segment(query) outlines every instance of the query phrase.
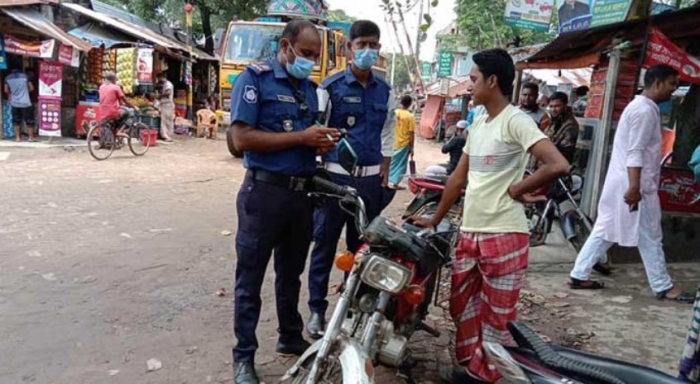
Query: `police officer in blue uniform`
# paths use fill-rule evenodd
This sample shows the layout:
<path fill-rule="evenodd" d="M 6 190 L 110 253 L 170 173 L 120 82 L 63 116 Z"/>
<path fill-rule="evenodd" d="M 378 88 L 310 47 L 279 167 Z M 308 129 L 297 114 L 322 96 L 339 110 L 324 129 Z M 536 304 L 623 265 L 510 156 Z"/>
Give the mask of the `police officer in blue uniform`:
<path fill-rule="evenodd" d="M 272 252 L 274 253 L 276 307 L 278 316 L 278 339 L 276 352 L 287 355 L 301 355 L 310 345 L 302 336 L 303 322 L 298 310 L 300 282 L 313 233 L 313 206 L 306 190 L 307 183 L 316 171 L 316 154 L 326 152 L 334 146 L 339 136 L 338 130 L 319 127 L 315 123 L 318 113 L 317 86 L 308 79 L 321 52 L 321 41 L 316 26 L 308 21 L 296 20 L 288 23 L 280 39 L 280 49 L 275 59 L 249 66 L 236 80 L 232 93 L 232 126 L 234 139 L 239 150 L 244 151 L 244 162 L 247 172 L 237 198 L 238 228 L 236 239 L 237 262 L 235 276 L 234 332 L 238 342 L 233 350 L 234 364 L 234 383 L 239 384 L 258 384 L 259 380 L 254 367 L 254 355 L 259 345 L 255 333 L 261 309 L 261 288 Z"/>
<path fill-rule="evenodd" d="M 377 60 L 380 47 L 380 28 L 371 21 L 362 20 L 354 23 L 351 28 L 348 49 L 352 54 L 352 65 L 345 70 L 329 77 L 322 82 L 319 88 L 319 106 L 328 126 L 347 130 L 347 140 L 358 156 L 358 166 L 351 175 L 338 162 L 338 152 L 335 148 L 324 157 L 324 167 L 330 173 L 332 181 L 341 185 L 348 185 L 356 188 L 366 204 L 367 215 L 370 220 L 378 216 L 383 208 L 384 188 L 387 184 L 388 170 L 392 154 L 394 128 L 392 124 L 386 124 L 388 115 L 393 113 L 394 99 L 391 95 L 391 87 L 381 78 L 372 73 L 372 68 Z M 314 247 L 311 257 L 308 282 L 310 294 L 309 303 L 311 316 L 307 324 L 307 330 L 312 338 L 320 338 L 325 327 L 325 313 L 328 306 L 327 297 L 329 280 L 338 241 L 344 226 L 346 226 L 346 241 L 349 251 L 356 252 L 361 245 L 352 217 L 340 209 L 337 199 L 327 199 L 323 206 L 316 210 L 314 217 Z"/>

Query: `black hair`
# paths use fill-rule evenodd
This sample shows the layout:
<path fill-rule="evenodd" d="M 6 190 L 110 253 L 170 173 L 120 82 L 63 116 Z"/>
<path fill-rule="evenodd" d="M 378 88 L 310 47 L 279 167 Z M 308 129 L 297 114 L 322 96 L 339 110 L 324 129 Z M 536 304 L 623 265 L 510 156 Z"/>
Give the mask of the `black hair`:
<path fill-rule="evenodd" d="M 646 72 L 644 78 L 644 88 L 647 89 L 651 88 L 657 81 L 663 81 L 667 80 L 671 76 L 678 76 L 678 71 L 667 65 L 663 64 L 659 64 L 650 67 Z"/>
<path fill-rule="evenodd" d="M 589 87 L 588 87 L 584 85 L 577 88 L 576 87 L 575 93 L 578 97 L 582 97 L 586 95 L 590 91 Z"/>
<path fill-rule="evenodd" d="M 535 94 L 539 94 L 539 87 L 536 83 L 532 82 L 527 82 L 523 84 L 522 89 L 528 89 L 532 90 Z"/>
<path fill-rule="evenodd" d="M 375 23 L 371 21 L 367 20 L 360 20 L 353 23 L 350 30 L 350 40 L 353 41 L 358 38 L 365 37 L 375 37 L 380 38 L 381 34 L 379 26 Z"/>
<path fill-rule="evenodd" d="M 407 109 L 408 108 L 410 107 L 413 102 L 413 98 L 409 95 L 406 95 L 402 97 L 400 102 L 403 107 Z"/>
<path fill-rule="evenodd" d="M 157 74 L 157 78 L 161 78 L 166 79 L 167 77 L 165 72 L 161 72 Z"/>
<path fill-rule="evenodd" d="M 473 57 L 473 61 L 479 68 L 485 79 L 493 75 L 497 77 L 499 88 L 502 94 L 508 98 L 512 92 L 513 83 L 515 76 L 515 67 L 512 59 L 506 50 L 500 49 L 491 49 L 476 53 Z"/>
<path fill-rule="evenodd" d="M 550 102 L 554 100 L 560 100 L 564 105 L 568 105 L 569 99 L 567 95 L 565 93 L 561 92 L 555 92 L 549 99 Z"/>
<path fill-rule="evenodd" d="M 283 30 L 281 38 L 285 38 L 289 40 L 291 44 L 295 44 L 298 37 L 304 30 L 311 28 L 315 30 L 316 26 L 311 22 L 307 20 L 301 19 L 297 19 L 288 22 Z"/>

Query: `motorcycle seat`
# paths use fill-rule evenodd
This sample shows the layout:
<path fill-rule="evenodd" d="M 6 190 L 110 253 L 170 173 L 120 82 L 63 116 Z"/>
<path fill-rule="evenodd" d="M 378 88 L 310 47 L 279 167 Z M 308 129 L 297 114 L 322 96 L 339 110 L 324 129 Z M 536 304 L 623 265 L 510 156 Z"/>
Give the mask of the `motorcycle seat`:
<path fill-rule="evenodd" d="M 562 356 L 574 360 L 583 362 L 611 374 L 629 384 L 683 384 L 683 382 L 658 370 L 635 364 L 621 361 L 605 357 L 597 356 L 580 351 L 568 348 L 556 346 L 552 346 L 552 349 Z"/>

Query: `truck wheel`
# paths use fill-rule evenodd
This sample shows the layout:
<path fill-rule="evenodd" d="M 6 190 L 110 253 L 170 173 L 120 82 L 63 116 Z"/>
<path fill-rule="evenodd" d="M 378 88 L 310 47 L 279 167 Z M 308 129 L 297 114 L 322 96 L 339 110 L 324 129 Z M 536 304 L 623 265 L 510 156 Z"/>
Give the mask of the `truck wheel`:
<path fill-rule="evenodd" d="M 226 136 L 227 138 L 227 143 L 228 149 L 231 155 L 236 158 L 242 158 L 243 156 L 243 152 L 239 151 L 235 146 L 232 130 L 233 129 L 229 129 Z"/>

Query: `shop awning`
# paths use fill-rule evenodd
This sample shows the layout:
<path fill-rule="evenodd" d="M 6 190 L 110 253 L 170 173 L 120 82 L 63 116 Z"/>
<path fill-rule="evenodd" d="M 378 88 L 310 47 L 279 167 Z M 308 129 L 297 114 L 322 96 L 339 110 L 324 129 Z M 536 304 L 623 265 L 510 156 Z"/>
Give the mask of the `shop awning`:
<path fill-rule="evenodd" d="M 20 23 L 38 32 L 81 51 L 88 51 L 93 48 L 90 44 L 65 32 L 46 18 L 37 10 L 29 8 L 1 8 L 3 12 Z"/>
<path fill-rule="evenodd" d="M 117 44 L 134 42 L 133 38 L 117 33 L 110 31 L 99 26 L 98 24 L 91 22 L 80 27 L 67 31 L 71 35 L 86 41 L 95 47 L 99 47 L 103 45 L 108 48 Z"/>
<path fill-rule="evenodd" d="M 13 7 L 30 5 L 45 4 L 58 4 L 60 0 L 4 0 L 0 2 L 0 7 Z"/>
<path fill-rule="evenodd" d="M 111 17 L 107 15 L 93 11 L 80 5 L 71 3 L 61 3 L 61 6 L 82 14 L 98 22 L 106 24 L 119 30 L 124 33 L 134 37 L 138 39 L 147 41 L 165 48 L 174 49 L 187 52 L 187 45 L 162 36 L 142 26 L 134 24 L 130 22 Z M 200 57 L 195 51 L 192 55 L 196 58 Z"/>

